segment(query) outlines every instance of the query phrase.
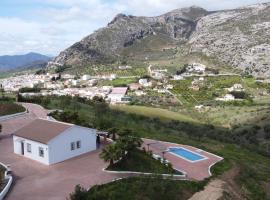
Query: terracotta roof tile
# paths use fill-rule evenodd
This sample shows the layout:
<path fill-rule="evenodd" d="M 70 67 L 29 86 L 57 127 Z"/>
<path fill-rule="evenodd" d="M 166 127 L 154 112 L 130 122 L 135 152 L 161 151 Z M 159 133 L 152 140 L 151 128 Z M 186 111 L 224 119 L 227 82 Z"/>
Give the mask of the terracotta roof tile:
<path fill-rule="evenodd" d="M 39 142 L 45 144 L 46 144 L 52 139 L 63 132 L 74 125 L 60 122 L 52 121 L 41 119 L 37 119 L 15 132 L 14 135 L 17 136 L 27 139 Z"/>

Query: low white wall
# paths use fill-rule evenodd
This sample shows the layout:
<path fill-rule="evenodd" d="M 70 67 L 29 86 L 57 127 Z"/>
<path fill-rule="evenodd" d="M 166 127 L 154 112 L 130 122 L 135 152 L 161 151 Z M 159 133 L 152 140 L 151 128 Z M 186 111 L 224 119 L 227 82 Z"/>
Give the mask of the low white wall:
<path fill-rule="evenodd" d="M 27 113 L 27 111 L 24 111 L 24 112 L 12 114 L 10 115 L 5 115 L 0 117 L 0 121 L 3 121 L 13 118 L 23 115 Z"/>
<path fill-rule="evenodd" d="M 188 180 L 185 174 L 181 175 L 171 174 L 164 174 L 148 173 L 142 172 L 126 171 L 113 171 L 104 169 L 102 170 L 109 173 L 120 174 L 124 174 L 132 176 L 133 175 L 146 175 L 144 176 L 158 175 L 162 177 L 163 178 L 170 178 L 174 180 Z"/>
<path fill-rule="evenodd" d="M 7 194 L 12 184 L 13 180 L 13 179 L 12 175 L 7 175 L 7 166 L 0 162 L 0 166 L 1 164 L 5 169 L 6 167 L 5 178 L 7 181 L 8 179 L 8 182 L 5 187 L 1 192 L 0 190 L 0 200 L 3 200 L 4 198 Z"/>

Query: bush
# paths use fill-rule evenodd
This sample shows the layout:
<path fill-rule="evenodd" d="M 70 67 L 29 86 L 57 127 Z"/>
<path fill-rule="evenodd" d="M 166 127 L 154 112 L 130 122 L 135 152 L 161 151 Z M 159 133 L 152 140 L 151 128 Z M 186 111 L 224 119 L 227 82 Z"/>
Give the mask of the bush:
<path fill-rule="evenodd" d="M 237 99 L 248 99 L 249 97 L 249 96 L 246 92 L 242 91 L 233 91 L 229 93 L 231 94 Z"/>
<path fill-rule="evenodd" d="M 21 93 L 36 93 L 40 92 L 41 89 L 36 87 L 31 88 L 27 87 L 23 87 L 25 88 L 20 88 L 19 91 Z"/>

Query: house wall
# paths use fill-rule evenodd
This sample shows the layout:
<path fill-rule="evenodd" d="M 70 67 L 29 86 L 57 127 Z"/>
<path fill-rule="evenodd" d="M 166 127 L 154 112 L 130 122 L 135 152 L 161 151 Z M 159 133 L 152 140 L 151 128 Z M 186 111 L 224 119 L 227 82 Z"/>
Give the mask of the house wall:
<path fill-rule="evenodd" d="M 22 138 L 21 137 L 13 136 L 14 152 L 15 154 L 22 155 L 21 146 L 21 142 L 23 142 L 24 146 L 24 156 L 31 159 L 35 160 L 44 164 L 49 165 L 49 158 L 48 149 L 48 145 L 47 145 L 37 142 Z M 44 150 L 44 157 L 40 157 L 39 154 L 39 147 L 42 147 Z M 28 152 L 27 149 L 27 144 L 30 144 L 31 146 L 31 152 Z"/>
<path fill-rule="evenodd" d="M 91 151 L 96 150 L 96 130 L 94 129 L 90 129 L 78 126 L 73 126 L 54 138 L 48 143 L 49 147 L 49 164 L 54 164 L 71 158 Z M 76 146 L 76 141 L 81 141 L 81 148 L 77 149 Z M 75 150 L 71 151 L 71 143 L 75 141 Z"/>
<path fill-rule="evenodd" d="M 125 96 L 124 94 L 109 94 L 108 97 L 111 101 L 112 102 L 121 102 L 121 98 Z"/>

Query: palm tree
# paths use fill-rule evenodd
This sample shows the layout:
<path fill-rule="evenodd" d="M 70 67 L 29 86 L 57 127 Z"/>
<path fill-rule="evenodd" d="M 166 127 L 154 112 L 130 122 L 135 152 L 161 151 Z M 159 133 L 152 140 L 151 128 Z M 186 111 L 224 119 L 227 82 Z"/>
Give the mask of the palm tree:
<path fill-rule="evenodd" d="M 115 142 L 116 138 L 116 134 L 118 131 L 119 130 L 115 127 L 111 127 L 113 128 L 109 128 L 108 131 L 108 136 L 112 135 L 112 140 L 114 140 Z"/>
<path fill-rule="evenodd" d="M 116 161 L 120 159 L 121 155 L 121 151 L 118 145 L 114 143 L 109 145 L 103 149 L 102 150 L 102 151 L 100 155 L 100 159 L 101 158 L 106 162 L 110 161 L 110 165 L 111 167 L 114 163 L 114 161 Z"/>
<path fill-rule="evenodd" d="M 125 129 L 119 132 L 120 137 L 117 141 L 117 145 L 118 144 L 121 150 L 122 156 L 128 155 L 133 150 L 139 147 L 140 147 L 143 142 L 142 139 L 136 136 L 135 135 L 132 130 L 126 129 Z"/>

